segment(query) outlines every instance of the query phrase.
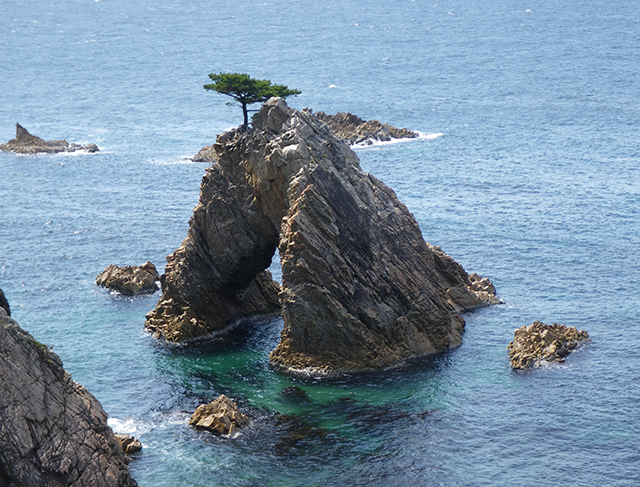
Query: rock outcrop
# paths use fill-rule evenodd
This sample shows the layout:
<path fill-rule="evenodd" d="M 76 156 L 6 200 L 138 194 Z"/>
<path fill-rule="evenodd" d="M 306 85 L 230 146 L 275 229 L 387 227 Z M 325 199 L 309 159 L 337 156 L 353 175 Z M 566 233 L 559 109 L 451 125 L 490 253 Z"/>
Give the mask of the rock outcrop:
<path fill-rule="evenodd" d="M 382 123 L 377 120 L 372 120 L 366 121 L 357 116 L 350 113 L 340 112 L 334 115 L 330 115 L 323 112 L 316 112 L 315 117 L 327 124 L 333 133 L 339 137 L 345 140 L 351 145 L 362 144 L 369 145 L 375 142 L 382 141 L 391 141 L 392 139 L 413 138 L 419 137 L 419 133 L 405 128 L 397 128 L 385 123 Z"/>
<path fill-rule="evenodd" d="M 85 388 L 74 382 L 64 369 L 58 356 L 47 347 L 36 341 L 0 308 L 0 485 L 7 487 L 31 486 L 50 487 L 131 487 L 138 485 L 130 477 L 125 456 L 107 423 L 107 416 L 100 404 Z"/>
<path fill-rule="evenodd" d="M 192 161 L 197 162 L 204 162 L 213 163 L 217 161 L 217 156 L 213 145 L 207 145 L 202 148 L 192 159 Z"/>
<path fill-rule="evenodd" d="M 0 151 L 11 152 L 22 154 L 51 153 L 84 151 L 93 153 L 99 151 L 98 147 L 94 144 L 81 145 L 74 143 L 69 144 L 66 140 L 56 140 L 46 141 L 36 136 L 32 135 L 23 127 L 18 122 L 16 125 L 16 137 L 4 144 L 0 145 Z"/>
<path fill-rule="evenodd" d="M 114 434 L 115 438 L 118 443 L 125 454 L 129 454 L 136 453 L 142 450 L 142 446 L 141 441 L 136 438 L 130 435 L 122 434 Z"/>
<path fill-rule="evenodd" d="M 507 347 L 511 363 L 512 369 L 524 369 L 538 366 L 543 362 L 563 362 L 565 357 L 582 342 L 589 340 L 589 334 L 583 330 L 579 331 L 574 327 L 568 327 L 562 324 L 548 325 L 536 320 L 532 325 L 522 327 L 514 331 L 514 339 Z"/>
<path fill-rule="evenodd" d="M 3 308 L 8 316 L 11 316 L 10 306 L 1 288 L 0 290 L 0 308 Z"/>
<path fill-rule="evenodd" d="M 189 425 L 199 428 L 206 429 L 220 435 L 231 435 L 249 425 L 249 418 L 240 411 L 236 403 L 225 395 L 221 395 L 210 403 L 199 406 L 190 418 Z"/>
<path fill-rule="evenodd" d="M 107 266 L 104 271 L 96 277 L 96 285 L 117 291 L 125 295 L 134 295 L 146 293 L 153 293 L 159 289 L 156 283 L 161 279 L 154 265 L 150 262 L 146 262 L 140 266 L 122 266 L 111 265 Z"/>
<path fill-rule="evenodd" d="M 465 321 L 455 313 L 500 302 L 481 278 L 472 280 L 462 267 L 441 250 L 426 243 L 415 219 L 390 188 L 373 176 L 361 171 L 357 155 L 309 111 L 292 111 L 282 99 L 270 99 L 254 119 L 254 129 L 223 132 L 214 146 L 218 161 L 208 168 L 202 182 L 200 199 L 191 219 L 189 233 L 182 246 L 169 257 L 162 285 L 163 295 L 155 310 L 148 315 L 146 327 L 160 337 L 175 341 L 219 330 L 252 313 L 277 309 L 277 287 L 264 272 L 278 247 L 282 266 L 281 311 L 285 323 L 280 343 L 270 356 L 271 363 L 288 369 L 350 371 L 397 365 L 407 358 L 440 351 L 460 344 Z"/>

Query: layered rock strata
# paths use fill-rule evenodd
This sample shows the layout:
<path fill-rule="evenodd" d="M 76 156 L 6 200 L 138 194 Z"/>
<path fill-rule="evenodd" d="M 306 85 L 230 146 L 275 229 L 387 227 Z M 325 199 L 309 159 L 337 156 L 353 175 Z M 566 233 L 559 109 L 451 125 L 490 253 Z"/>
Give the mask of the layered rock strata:
<path fill-rule="evenodd" d="M 32 135 L 23 127 L 18 122 L 16 125 L 16 137 L 4 144 L 0 145 L 0 151 L 11 152 L 22 154 L 51 153 L 84 151 L 94 153 L 100 150 L 95 144 L 88 144 L 84 145 L 73 143 L 69 143 L 65 140 L 56 140 L 46 141 L 36 136 Z"/>
<path fill-rule="evenodd" d="M 327 124 L 333 133 L 339 137 L 345 140 L 351 145 L 358 145 L 362 144 L 369 145 L 375 142 L 382 141 L 390 141 L 394 139 L 411 138 L 415 138 L 419 137 L 419 133 L 405 128 L 399 128 L 374 120 L 366 121 L 357 116 L 350 113 L 340 112 L 334 115 L 330 115 L 323 112 L 316 112 L 315 117 Z"/>
<path fill-rule="evenodd" d="M 158 290 L 157 282 L 161 279 L 155 267 L 151 262 L 146 262 L 140 266 L 122 266 L 111 265 L 107 266 L 104 271 L 96 277 L 96 285 L 117 291 L 125 295 L 134 295 L 148 293 L 152 293 Z"/>
<path fill-rule="evenodd" d="M 532 325 L 522 327 L 514 331 L 514 339 L 507 347 L 511 363 L 512 369 L 524 369 L 538 366 L 543 362 L 563 362 L 565 357 L 582 342 L 589 340 L 589 336 L 586 331 L 560 324 L 548 325 L 536 320 Z"/>
<path fill-rule="evenodd" d="M 225 395 L 221 395 L 210 403 L 199 406 L 190 418 L 189 425 L 193 426 L 197 428 L 206 429 L 218 435 L 231 435 L 248 426 L 249 424 L 249 418 L 240 411 L 236 403 Z"/>
<path fill-rule="evenodd" d="M 130 477 L 125 456 L 107 423 L 107 416 L 100 404 L 85 388 L 74 382 L 64 369 L 58 356 L 43 345 L 36 341 L 0 308 L 0 485 L 8 487 L 28 486 L 51 487 L 131 487 L 138 485 Z"/>
<path fill-rule="evenodd" d="M 181 340 L 224 328 L 245 315 L 277 308 L 277 288 L 263 272 L 278 247 L 282 268 L 281 311 L 284 322 L 281 341 L 270 357 L 271 363 L 289 369 L 351 371 L 396 365 L 408 358 L 443 350 L 460 344 L 465 322 L 456 312 L 497 303 L 494 290 L 479 278 L 473 282 L 463 268 L 438 248 L 426 243 L 413 216 L 385 183 L 361 170 L 356 154 L 309 111 L 292 111 L 282 99 L 271 99 L 254 118 L 254 129 L 229 131 L 219 136 L 214 146 L 218 161 L 208 168 L 202 182 L 200 199 L 191 219 L 188 235 L 181 247 L 169 257 L 162 285 L 163 295 L 155 310 L 147 316 L 147 329 L 169 340 Z"/>

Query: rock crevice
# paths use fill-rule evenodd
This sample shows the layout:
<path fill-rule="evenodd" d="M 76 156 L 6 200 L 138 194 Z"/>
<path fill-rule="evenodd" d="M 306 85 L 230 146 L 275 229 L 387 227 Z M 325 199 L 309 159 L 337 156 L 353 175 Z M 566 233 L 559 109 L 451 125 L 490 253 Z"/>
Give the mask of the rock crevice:
<path fill-rule="evenodd" d="M 189 234 L 180 248 L 170 256 L 162 282 L 163 295 L 155 310 L 148 315 L 147 328 L 163 338 L 177 341 L 223 329 L 239 318 L 280 309 L 285 323 L 280 342 L 270 357 L 271 363 L 288 369 L 350 371 L 397 365 L 407 358 L 447 349 L 460 344 L 465 321 L 455 313 L 499 302 L 489 281 L 471 277 L 450 256 L 425 242 L 415 219 L 387 185 L 361 170 L 357 155 L 309 110 L 291 110 L 282 99 L 271 99 L 254 118 L 253 130 L 234 130 L 220 135 L 214 147 L 217 159 L 203 178 L 200 198 L 190 222 Z M 264 272 L 277 247 L 282 267 L 282 285 L 279 289 Z"/>

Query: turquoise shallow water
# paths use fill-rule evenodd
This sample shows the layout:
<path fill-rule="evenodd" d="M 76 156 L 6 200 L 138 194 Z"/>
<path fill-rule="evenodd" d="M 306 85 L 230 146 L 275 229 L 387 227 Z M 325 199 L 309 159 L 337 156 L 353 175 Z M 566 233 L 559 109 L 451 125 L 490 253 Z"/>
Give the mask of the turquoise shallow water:
<path fill-rule="evenodd" d="M 0 153 L 0 283 L 20 324 L 61 356 L 67 369 L 102 402 L 115 429 L 137 435 L 146 447 L 129 468 L 143 486 L 484 485 L 638 485 L 640 481 L 639 428 L 640 244 L 640 87 L 638 73 L 640 7 L 632 2 L 443 2 L 245 2 L 81 0 L 58 2 L 3 0 L 0 11 L 0 142 L 12 139 L 17 121 L 38 136 L 99 144 L 101 153 L 28 157 Z M 180 348 L 162 346 L 143 330 L 144 316 L 155 305 L 159 294 L 131 299 L 94 287 L 95 276 L 109 264 L 139 264 L 149 259 L 159 267 L 185 236 L 205 166 L 186 160 L 218 133 L 241 122 L 241 110 L 202 88 L 209 71 L 244 71 L 303 91 L 289 104 L 329 112 L 344 111 L 441 136 L 357 149 L 363 169 L 384 180 L 417 217 L 426 240 L 443 248 L 469 271 L 491 278 L 505 304 L 465 315 L 467 327 L 461 348 L 390 371 L 329 379 L 292 379 L 268 368 L 267 355 L 277 342 L 282 323 L 276 319 L 239 330 L 229 343 Z M 586 328 L 593 340 L 560 364 L 521 374 L 510 372 L 505 349 L 515 329 L 538 319 Z M 224 439 L 191 430 L 186 424 L 190 411 L 221 393 L 234 397 L 255 418 L 251 429 L 237 438 Z M 282 392 L 293 384 L 308 393 L 302 400 Z"/>

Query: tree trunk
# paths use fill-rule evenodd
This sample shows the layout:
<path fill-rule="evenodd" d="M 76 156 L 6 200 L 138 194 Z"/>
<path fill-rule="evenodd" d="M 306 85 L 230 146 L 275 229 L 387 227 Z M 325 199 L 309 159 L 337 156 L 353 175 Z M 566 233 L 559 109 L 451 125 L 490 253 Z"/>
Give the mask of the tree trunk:
<path fill-rule="evenodd" d="M 242 103 L 242 107 L 244 120 L 244 128 L 247 128 L 248 126 L 248 114 L 247 105 L 246 103 Z"/>

